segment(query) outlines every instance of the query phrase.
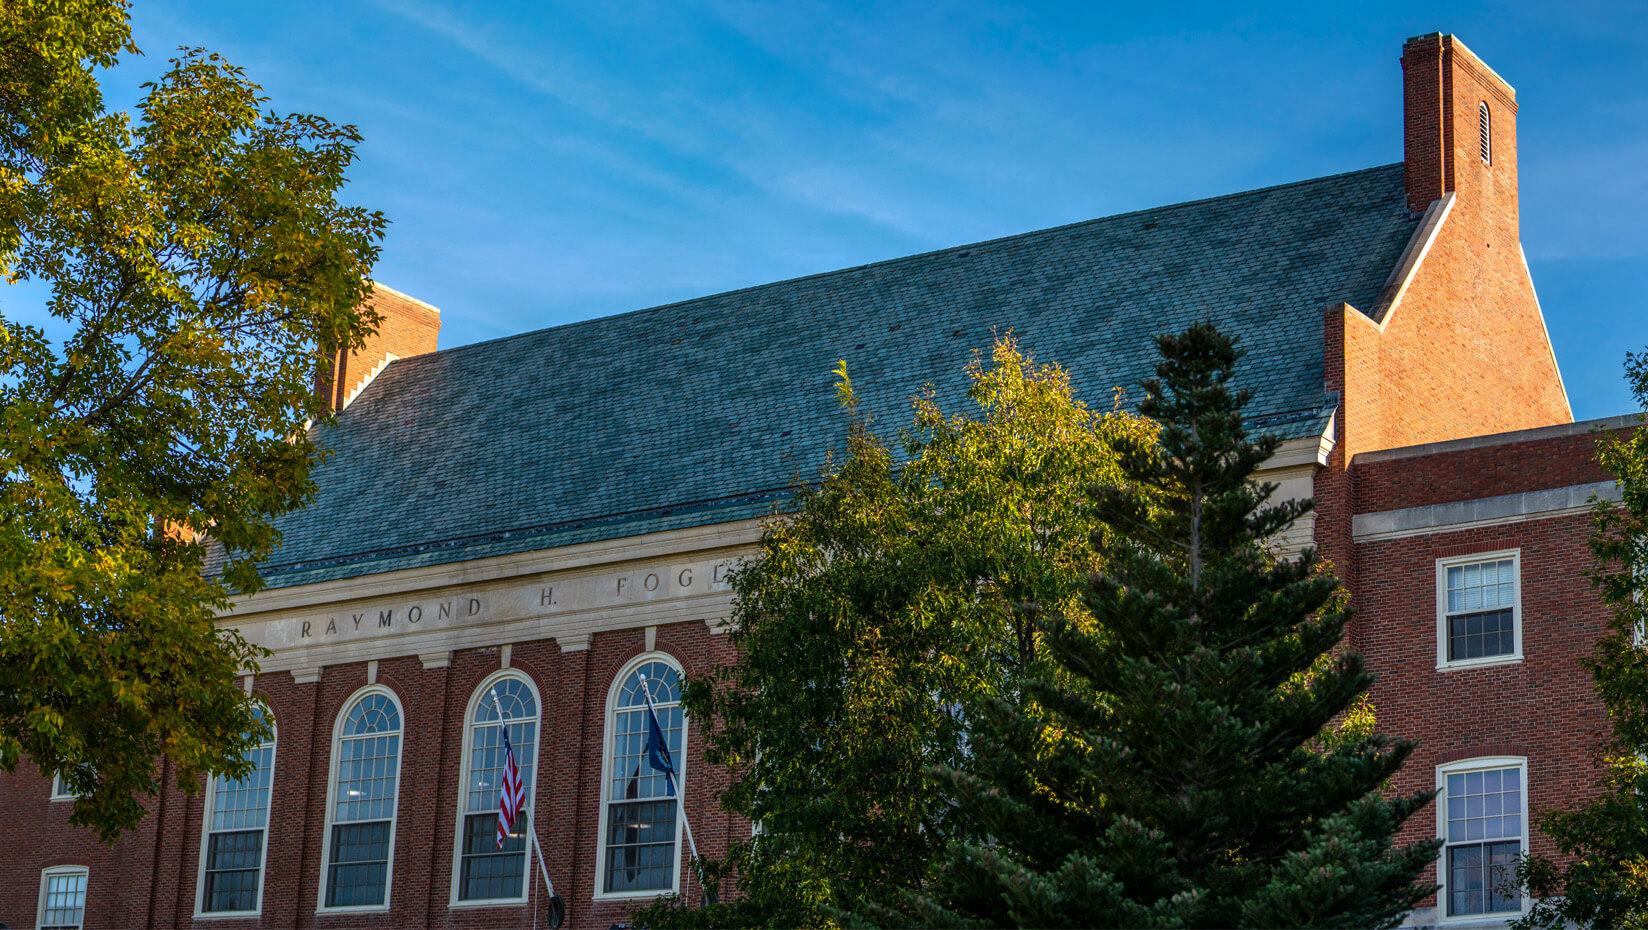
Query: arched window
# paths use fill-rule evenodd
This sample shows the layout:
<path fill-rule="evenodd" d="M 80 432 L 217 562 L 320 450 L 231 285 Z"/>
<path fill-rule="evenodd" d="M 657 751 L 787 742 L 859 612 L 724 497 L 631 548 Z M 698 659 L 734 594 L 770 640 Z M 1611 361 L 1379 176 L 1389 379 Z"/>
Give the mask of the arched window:
<path fill-rule="evenodd" d="M 464 743 L 464 767 L 459 801 L 458 844 L 454 899 L 461 902 L 488 901 L 516 901 L 525 899 L 529 845 L 526 831 L 535 801 L 536 752 L 539 728 L 539 702 L 533 684 L 517 673 L 503 672 L 483 682 L 470 703 Z M 496 832 L 505 755 L 503 738 L 506 728 L 525 793 L 527 814 L 516 821 L 514 831 L 499 848 Z"/>
<path fill-rule="evenodd" d="M 262 879 L 266 855 L 268 819 L 276 743 L 272 724 L 270 738 L 248 753 L 254 767 L 243 779 L 233 780 L 220 776 L 213 777 L 206 796 L 200 872 L 197 888 L 197 914 L 256 913 L 260 912 Z M 255 703 L 254 714 L 260 721 L 267 715 L 262 703 Z"/>
<path fill-rule="evenodd" d="M 1479 141 L 1481 158 L 1484 164 L 1492 164 L 1491 113 L 1486 101 L 1479 103 Z"/>
<path fill-rule="evenodd" d="M 676 891 L 681 833 L 678 813 L 680 773 L 672 790 L 670 780 L 651 766 L 647 751 L 647 696 L 649 692 L 676 771 L 683 773 L 686 737 L 685 721 L 680 701 L 681 673 L 672 660 L 656 654 L 637 660 L 620 673 L 609 698 L 603 787 L 602 846 L 599 892 L 623 896 Z"/>
<path fill-rule="evenodd" d="M 387 904 L 395 820 L 403 717 L 393 696 L 383 688 L 370 688 L 358 694 L 346 707 L 336 731 L 328 815 L 326 867 L 323 871 L 323 900 L 325 908 L 382 907 Z"/>

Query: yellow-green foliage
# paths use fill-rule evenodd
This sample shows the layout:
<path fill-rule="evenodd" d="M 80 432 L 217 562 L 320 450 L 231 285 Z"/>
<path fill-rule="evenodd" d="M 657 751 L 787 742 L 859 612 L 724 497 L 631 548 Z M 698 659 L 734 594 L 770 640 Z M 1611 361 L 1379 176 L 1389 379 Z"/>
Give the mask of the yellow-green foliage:
<path fill-rule="evenodd" d="M 54 334 L 0 314 L 0 769 L 13 770 L 24 755 L 81 794 L 71 818 L 111 839 L 143 816 L 142 798 L 159 788 L 157 761 L 163 753 L 185 789 L 197 787 L 204 772 L 239 773 L 260 729 L 234 679 L 262 653 L 213 621 L 232 596 L 262 587 L 256 566 L 278 543 L 271 519 L 308 501 L 317 447 L 305 425 L 330 416 L 312 390 L 319 357 L 359 343 L 376 319 L 357 315 L 384 225 L 381 214 L 336 203 L 358 135 L 315 116 L 264 113 L 267 101 L 239 69 L 202 50 L 186 50 L 150 85 L 133 115 L 105 109 L 94 72 L 135 51 L 124 4 L 113 0 L 5 0 L 0 3 L 0 275 L 45 286 Z M 193 530 L 207 531 L 228 553 L 210 578 L 203 571 L 206 546 Z"/>
<path fill-rule="evenodd" d="M 981 701 L 1012 696 L 1016 680 L 1037 658 L 1038 635 L 1028 617 L 1050 605 L 1070 606 L 1073 591 L 1102 563 L 1086 493 L 1093 484 L 1121 481 L 1111 441 L 1124 435 L 1148 438 L 1154 426 L 1122 411 L 1093 411 L 1074 398 L 1066 373 L 1023 357 L 1009 337 L 968 367 L 974 411 L 947 414 L 928 395 L 915 399 L 912 425 L 900 434 L 896 453 L 858 416 L 853 384 L 838 367 L 839 396 L 850 420 L 846 452 L 765 531 L 758 557 L 734 573 L 737 664 L 688 685 L 687 705 L 696 718 L 712 722 L 708 756 L 738 774 L 724 806 L 762 824 L 763 833 L 732 853 L 742 901 L 704 911 L 672 906 L 640 918 L 657 926 L 707 921 L 720 926 L 828 924 L 835 908 L 853 907 L 919 884 L 953 832 L 949 806 L 928 767 L 965 761 L 968 723 Z"/>

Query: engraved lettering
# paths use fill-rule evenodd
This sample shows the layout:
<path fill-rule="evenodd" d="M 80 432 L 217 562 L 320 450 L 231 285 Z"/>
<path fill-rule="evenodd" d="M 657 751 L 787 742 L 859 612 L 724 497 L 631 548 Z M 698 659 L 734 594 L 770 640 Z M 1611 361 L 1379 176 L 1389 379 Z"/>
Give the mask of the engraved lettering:
<path fill-rule="evenodd" d="M 627 579 L 623 577 L 619 577 L 616 581 L 616 594 L 620 596 L 624 593 L 624 587 Z"/>
<path fill-rule="evenodd" d="M 331 635 L 337 633 L 335 618 L 329 617 L 329 621 L 326 633 L 327 635 Z"/>
<path fill-rule="evenodd" d="M 725 571 L 727 564 L 723 562 L 715 564 L 712 576 L 712 583 L 721 584 L 725 579 Z"/>
<path fill-rule="evenodd" d="M 415 605 L 408 609 L 407 614 L 408 622 L 415 624 L 421 620 L 422 614 L 421 606 Z"/>
<path fill-rule="evenodd" d="M 301 637 L 311 637 L 311 621 L 303 621 L 302 624 Z"/>
<path fill-rule="evenodd" d="M 380 628 L 390 627 L 392 622 L 392 609 L 387 610 L 380 610 L 378 619 Z"/>
<path fill-rule="evenodd" d="M 692 583 L 692 571 L 690 567 L 681 570 L 678 576 L 678 585 L 684 588 L 690 587 Z"/>
<path fill-rule="evenodd" d="M 439 605 L 438 619 L 445 619 L 449 617 L 451 613 L 451 602 L 444 602 Z"/>
<path fill-rule="evenodd" d="M 364 616 L 364 614 L 353 614 L 351 617 L 355 629 L 358 631 L 360 623 Z"/>
<path fill-rule="evenodd" d="M 481 610 L 481 602 L 475 598 L 469 598 L 468 615 L 470 616 L 474 616 Z"/>
<path fill-rule="evenodd" d="M 657 590 L 659 582 L 658 574 L 653 573 L 649 573 L 645 578 L 643 582 L 644 589 L 649 592 Z"/>
<path fill-rule="evenodd" d="M 550 606 L 554 605 L 553 594 L 553 587 L 545 587 L 540 589 L 540 606 Z"/>

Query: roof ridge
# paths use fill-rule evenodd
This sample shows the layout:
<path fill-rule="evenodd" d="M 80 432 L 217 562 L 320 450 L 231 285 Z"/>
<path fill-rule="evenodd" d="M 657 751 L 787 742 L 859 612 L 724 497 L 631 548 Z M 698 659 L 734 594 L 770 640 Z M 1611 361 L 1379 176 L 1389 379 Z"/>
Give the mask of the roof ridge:
<path fill-rule="evenodd" d="M 782 285 L 789 285 L 865 269 L 882 267 L 1058 232 L 1096 223 L 1197 206 L 1395 168 L 1404 163 L 1395 162 L 1355 170 L 1113 214 L 885 259 L 746 286 L 586 319 L 568 322 L 465 344 L 394 361 L 392 365 L 404 366 L 512 340 L 521 339 L 543 333 L 614 320 L 638 314 L 661 311 L 703 301 L 733 296 Z"/>

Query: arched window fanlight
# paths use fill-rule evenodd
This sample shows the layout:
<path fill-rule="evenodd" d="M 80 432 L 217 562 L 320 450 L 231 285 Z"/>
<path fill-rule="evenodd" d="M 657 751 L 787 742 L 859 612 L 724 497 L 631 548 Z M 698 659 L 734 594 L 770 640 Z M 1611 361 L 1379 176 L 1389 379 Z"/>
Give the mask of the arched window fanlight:
<path fill-rule="evenodd" d="M 1492 165 L 1491 113 L 1486 101 L 1479 103 L 1479 135 L 1480 153 L 1483 163 Z"/>

